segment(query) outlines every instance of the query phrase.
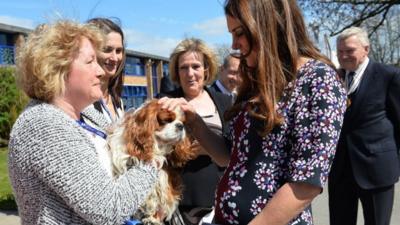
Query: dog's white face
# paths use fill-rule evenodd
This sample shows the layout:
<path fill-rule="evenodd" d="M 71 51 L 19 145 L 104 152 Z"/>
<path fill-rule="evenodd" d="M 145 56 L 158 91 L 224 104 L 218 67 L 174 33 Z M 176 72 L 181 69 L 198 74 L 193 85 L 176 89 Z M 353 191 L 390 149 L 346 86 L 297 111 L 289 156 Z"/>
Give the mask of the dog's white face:
<path fill-rule="evenodd" d="M 128 167 L 134 165 L 138 165 L 143 162 L 151 162 L 160 167 L 159 178 L 154 188 L 134 216 L 136 218 L 140 218 L 144 224 L 161 224 L 163 222 L 153 216 L 160 210 L 170 219 L 178 205 L 181 192 L 181 182 L 178 174 L 173 168 L 182 168 L 186 162 L 195 158 L 196 154 L 190 149 L 191 141 L 186 135 L 184 127 L 184 113 L 179 109 L 172 111 L 162 109 L 157 100 L 152 100 L 145 104 L 135 112 L 126 112 L 122 122 L 117 125 L 113 133 L 108 135 L 108 141 L 112 158 L 114 176 L 117 177 L 127 171 Z"/>
<path fill-rule="evenodd" d="M 126 147 L 124 151 L 130 155 L 136 157 L 140 160 L 147 161 L 161 157 L 165 158 L 168 155 L 176 150 L 177 144 L 181 150 L 182 143 L 186 138 L 186 133 L 184 127 L 184 114 L 179 107 L 173 111 L 161 108 L 157 100 L 151 100 L 143 105 L 142 107 L 131 113 L 126 113 L 122 124 L 123 130 L 123 139 L 122 141 Z M 186 155 L 188 152 L 182 153 Z"/>
<path fill-rule="evenodd" d="M 163 111 L 159 111 L 157 114 L 157 120 L 159 125 L 157 130 L 155 132 L 156 141 L 158 142 L 158 146 L 167 145 L 172 145 L 184 139 L 186 135 L 183 122 L 183 114 L 179 108 L 173 112 Z"/>

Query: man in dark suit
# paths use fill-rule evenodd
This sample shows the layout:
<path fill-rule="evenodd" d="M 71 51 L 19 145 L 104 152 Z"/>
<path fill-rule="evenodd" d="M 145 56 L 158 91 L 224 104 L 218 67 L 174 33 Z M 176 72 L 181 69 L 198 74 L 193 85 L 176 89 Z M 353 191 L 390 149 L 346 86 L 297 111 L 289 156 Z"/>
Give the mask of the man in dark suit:
<path fill-rule="evenodd" d="M 233 102 L 235 100 L 236 94 L 236 89 L 240 81 L 240 76 L 239 78 L 238 70 L 240 62 L 239 58 L 229 55 L 224 58 L 224 60 L 223 64 L 220 68 L 220 70 L 218 80 L 217 80 L 209 87 L 215 91 L 223 93 L 228 95 L 231 96 Z"/>
<path fill-rule="evenodd" d="M 355 225 L 357 218 L 358 199 L 362 203 L 365 224 L 372 225 L 389 225 L 393 205 L 394 193 L 394 184 L 398 181 L 400 172 L 399 154 L 400 140 L 400 69 L 375 62 L 368 58 L 369 44 L 367 33 L 362 28 L 352 27 L 343 31 L 337 38 L 337 52 L 343 79 L 348 91 L 348 107 L 346 111 L 336 154 L 329 177 L 329 199 L 330 225 Z"/>

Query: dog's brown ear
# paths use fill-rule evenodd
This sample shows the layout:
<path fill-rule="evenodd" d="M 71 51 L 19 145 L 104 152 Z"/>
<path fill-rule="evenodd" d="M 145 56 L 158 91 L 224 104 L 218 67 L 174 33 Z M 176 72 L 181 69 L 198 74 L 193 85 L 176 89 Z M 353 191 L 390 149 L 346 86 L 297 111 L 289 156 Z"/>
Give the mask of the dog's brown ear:
<path fill-rule="evenodd" d="M 171 202 L 172 201 L 177 198 L 180 199 L 182 192 L 184 187 L 183 186 L 181 175 L 182 173 L 181 169 L 173 168 L 164 164 L 164 165 L 163 169 L 166 170 L 166 171 L 168 175 L 168 182 L 171 188 L 169 189 L 171 198 Z"/>
<path fill-rule="evenodd" d="M 179 142 L 175 147 L 174 151 L 169 155 L 167 156 L 168 164 L 175 168 L 180 168 L 184 166 L 187 162 L 193 159 L 198 155 L 196 151 L 192 151 L 191 146 L 191 142 L 190 138 L 184 138 L 183 141 Z"/>
<path fill-rule="evenodd" d="M 138 111 L 134 113 L 126 114 L 123 126 L 124 126 L 124 140 L 127 149 L 127 153 L 132 156 L 144 161 L 150 161 L 153 156 L 153 141 L 152 133 L 155 125 L 153 125 L 154 121 L 149 121 L 153 116 L 149 115 L 149 110 L 146 104 L 145 106 Z M 146 118 L 147 115 L 150 118 Z"/>

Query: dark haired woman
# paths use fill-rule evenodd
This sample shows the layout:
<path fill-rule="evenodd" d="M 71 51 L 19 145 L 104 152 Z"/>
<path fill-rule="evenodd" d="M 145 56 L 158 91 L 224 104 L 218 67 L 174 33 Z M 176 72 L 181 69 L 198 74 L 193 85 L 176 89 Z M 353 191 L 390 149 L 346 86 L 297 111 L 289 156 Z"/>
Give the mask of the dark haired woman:
<path fill-rule="evenodd" d="M 161 99 L 160 103 L 169 110 L 179 105 L 186 113 L 188 126 L 198 141 L 220 166 L 228 165 L 217 188 L 215 206 L 215 219 L 218 224 L 303 224 L 313 224 L 310 203 L 321 191 L 326 182 L 337 144 L 345 110 L 346 93 L 332 63 L 316 49 L 308 37 L 302 14 L 295 0 L 226 0 L 225 7 L 228 29 L 232 36 L 232 48 L 241 51 L 239 70 L 243 80 L 239 87 L 238 96 L 233 108 L 228 112 L 227 117 L 230 121 L 230 134 L 224 139 L 212 134 L 192 107 L 183 99 Z"/>
<path fill-rule="evenodd" d="M 104 18 L 92 18 L 87 22 L 96 26 L 106 34 L 106 43 L 104 49 L 99 55 L 99 62 L 105 72 L 105 75 L 102 80 L 102 86 L 103 96 L 101 100 L 97 101 L 93 104 L 96 109 L 104 115 L 109 122 L 112 122 L 123 115 L 124 109 L 121 97 L 123 86 L 123 70 L 126 58 L 125 54 L 124 39 L 124 35 L 122 29 L 117 23 L 110 19 Z"/>

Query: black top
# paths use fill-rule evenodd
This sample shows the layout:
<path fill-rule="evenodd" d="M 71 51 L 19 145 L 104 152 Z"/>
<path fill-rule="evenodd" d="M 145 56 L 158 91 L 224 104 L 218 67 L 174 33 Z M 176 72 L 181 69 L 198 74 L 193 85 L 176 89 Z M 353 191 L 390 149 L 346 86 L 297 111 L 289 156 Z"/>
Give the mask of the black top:
<path fill-rule="evenodd" d="M 214 163 L 212 161 L 210 157 L 205 155 L 202 155 L 187 163 L 183 170 L 182 176 L 184 185 L 184 190 L 183 197 L 180 203 L 180 206 L 187 207 L 212 207 L 214 204 L 214 196 L 217 185 L 223 173 L 224 168 L 219 167 Z M 206 86 L 205 89 L 212 99 L 216 107 L 221 120 L 222 128 L 224 134 L 228 133 L 228 127 L 224 120 L 224 112 L 231 107 L 231 100 L 229 96 L 209 89 Z M 165 93 L 160 93 L 159 97 L 184 97 L 183 89 L 179 88 L 178 89 Z"/>
<path fill-rule="evenodd" d="M 178 88 L 173 82 L 168 74 L 166 74 L 161 78 L 160 85 L 160 92 L 162 93 L 166 93 L 171 92 L 177 89 Z"/>

